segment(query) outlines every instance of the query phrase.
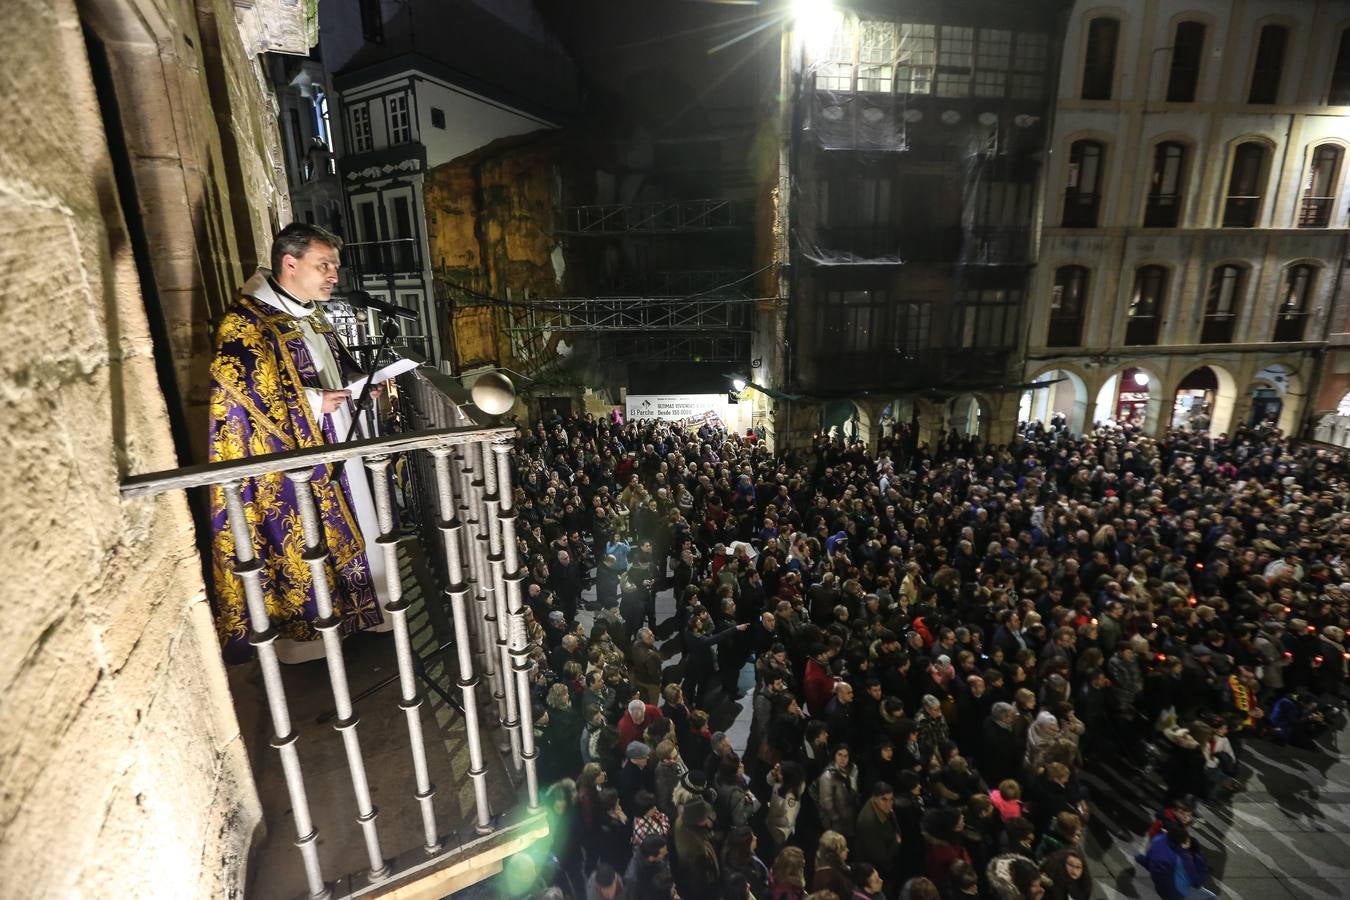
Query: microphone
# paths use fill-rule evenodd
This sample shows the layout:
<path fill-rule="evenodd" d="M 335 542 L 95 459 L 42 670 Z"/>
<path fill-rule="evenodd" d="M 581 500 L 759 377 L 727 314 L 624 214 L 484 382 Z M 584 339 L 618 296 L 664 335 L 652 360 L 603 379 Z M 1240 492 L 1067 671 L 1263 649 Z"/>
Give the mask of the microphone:
<path fill-rule="evenodd" d="M 358 308 L 376 311 L 388 315 L 406 319 L 415 320 L 419 318 L 419 314 L 415 311 L 372 296 L 369 292 L 361 290 L 354 290 L 340 298 L 349 305 Z"/>

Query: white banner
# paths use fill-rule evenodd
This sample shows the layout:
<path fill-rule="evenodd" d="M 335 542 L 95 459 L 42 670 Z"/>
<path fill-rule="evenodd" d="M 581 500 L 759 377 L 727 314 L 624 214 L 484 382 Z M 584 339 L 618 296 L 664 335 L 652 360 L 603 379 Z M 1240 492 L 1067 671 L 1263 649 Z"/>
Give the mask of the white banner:
<path fill-rule="evenodd" d="M 627 397 L 626 415 L 629 420 L 640 419 L 660 419 L 670 421 L 679 421 L 711 413 L 724 422 L 728 405 L 725 394 L 679 395 L 631 395 Z"/>

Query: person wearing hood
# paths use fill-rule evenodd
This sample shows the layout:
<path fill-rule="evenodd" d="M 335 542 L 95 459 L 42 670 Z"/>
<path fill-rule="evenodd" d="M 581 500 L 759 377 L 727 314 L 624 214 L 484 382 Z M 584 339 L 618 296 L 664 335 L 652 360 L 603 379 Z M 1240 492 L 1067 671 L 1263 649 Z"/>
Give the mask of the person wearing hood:
<path fill-rule="evenodd" d="M 270 270 L 260 269 L 244 286 L 217 326 L 210 376 L 208 462 L 222 462 L 337 443 L 346 438 L 353 415 L 352 392 L 345 387 L 363 373 L 318 305 L 330 299 L 337 284 L 341 239 L 317 226 L 294 223 L 279 231 L 271 247 Z M 364 464 L 356 457 L 340 467 L 319 466 L 306 485 L 293 482 L 280 470 L 244 480 L 239 492 L 244 517 L 251 527 L 271 631 L 277 635 L 276 651 L 281 662 L 305 662 L 325 655 L 317 626 L 323 615 L 314 592 L 314 579 L 302 556 L 305 544 L 297 490 L 312 491 L 327 559 L 332 611 L 343 635 L 385 626 L 380 593 L 386 590 L 383 551 L 369 552 L 380 532 Z M 210 496 L 216 624 L 227 662 L 242 662 L 252 657 L 251 626 L 241 582 L 230 575 L 237 563 L 224 492 L 216 486 Z"/>
<path fill-rule="evenodd" d="M 1205 886 L 1209 876 L 1208 864 L 1202 852 L 1194 844 L 1189 829 L 1178 821 L 1171 821 L 1165 826 L 1163 833 L 1153 838 L 1145 855 L 1145 862 L 1155 888 L 1164 900 L 1216 900 L 1217 895 Z"/>

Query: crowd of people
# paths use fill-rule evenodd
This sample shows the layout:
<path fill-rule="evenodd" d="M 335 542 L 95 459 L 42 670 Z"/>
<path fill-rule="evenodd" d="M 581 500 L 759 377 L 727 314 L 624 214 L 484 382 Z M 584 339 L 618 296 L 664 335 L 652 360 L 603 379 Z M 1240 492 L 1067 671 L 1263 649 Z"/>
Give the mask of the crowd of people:
<path fill-rule="evenodd" d="M 1101 428 L 1086 436 L 1032 423 L 1000 447 L 949 434 L 930 448 L 905 424 L 895 424 L 874 448 L 821 435 L 809 449 L 774 455 L 755 435 L 591 416 L 543 422 L 522 433 L 514 458 L 534 677 L 538 770 L 553 841 L 520 892 L 571 898 L 801 899 L 1087 898 L 1094 888 L 1083 836 L 1095 806 L 1083 773 L 1100 764 L 1130 767 L 1165 784 L 1166 801 L 1138 858 L 1163 898 L 1203 897 L 1210 888 L 1205 852 L 1188 827 L 1197 807 L 1243 791 L 1243 744 L 1252 737 L 1308 748 L 1338 714 L 1345 677 L 1350 535 L 1346 467 L 1339 455 L 1265 431 L 1242 430 L 1218 439 L 1180 431 L 1158 441 L 1129 428 Z M 752 717 L 743 753 L 720 730 L 747 704 Z M 673 590 L 674 615 L 658 618 L 656 593 Z"/>

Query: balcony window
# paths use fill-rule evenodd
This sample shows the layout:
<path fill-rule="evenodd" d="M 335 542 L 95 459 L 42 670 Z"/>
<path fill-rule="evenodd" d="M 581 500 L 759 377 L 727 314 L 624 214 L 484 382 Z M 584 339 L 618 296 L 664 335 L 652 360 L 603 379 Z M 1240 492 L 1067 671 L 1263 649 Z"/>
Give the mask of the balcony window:
<path fill-rule="evenodd" d="M 1231 343 L 1234 335 L 1234 329 L 1244 290 L 1246 270 L 1233 264 L 1216 267 L 1211 276 L 1201 334 L 1201 343 Z"/>
<path fill-rule="evenodd" d="M 1046 344 L 1051 347 L 1076 347 L 1081 345 L 1082 328 L 1089 281 L 1088 269 L 1081 266 L 1063 266 L 1056 270 L 1050 305 L 1050 318 Z"/>
<path fill-rule="evenodd" d="M 936 94 L 940 97 L 958 98 L 970 96 L 975 44 L 975 29 L 970 27 L 943 25 L 939 31 L 940 41 L 939 45 Z"/>
<path fill-rule="evenodd" d="M 1138 268 L 1127 312 L 1126 345 L 1155 345 L 1158 339 L 1167 283 L 1167 270 L 1160 266 L 1146 266 Z"/>
<path fill-rule="evenodd" d="M 1304 340 L 1304 333 L 1311 296 L 1317 273 L 1317 267 L 1307 264 L 1299 264 L 1288 267 L 1286 274 L 1282 301 L 1278 310 L 1274 333 L 1274 340 L 1280 342 L 1294 342 Z"/>
<path fill-rule="evenodd" d="M 352 140 L 352 149 L 354 153 L 361 153 L 370 151 L 373 147 L 373 142 L 368 103 L 362 103 L 352 107 L 350 111 L 350 120 Z"/>
<path fill-rule="evenodd" d="M 1062 222 L 1063 227 L 1090 228 L 1097 227 L 1101 196 L 1104 156 L 1104 146 L 1099 142 L 1088 140 L 1074 142 L 1070 150 L 1068 181 L 1064 199 Z"/>
<path fill-rule="evenodd" d="M 1179 142 L 1161 142 L 1155 146 L 1149 189 L 1144 218 L 1144 226 L 1164 228 L 1177 227 L 1180 217 L 1182 184 L 1184 172 L 1186 147 Z"/>
<path fill-rule="evenodd" d="M 1327 103 L 1331 105 L 1350 105 L 1350 29 L 1346 29 L 1341 32 L 1337 54 L 1335 59 Z"/>
<path fill-rule="evenodd" d="M 851 33 L 845 17 L 841 15 L 833 16 L 834 24 L 828 51 L 824 59 L 817 64 L 815 76 L 815 89 L 827 91 L 852 91 L 852 86 L 854 52 Z"/>
<path fill-rule="evenodd" d="M 363 37 L 367 43 L 384 44 L 384 26 L 380 0 L 359 0 L 359 11 Z"/>
<path fill-rule="evenodd" d="M 857 90 L 863 92 L 892 93 L 894 74 L 894 64 L 897 54 L 897 32 L 895 23 L 875 21 L 862 21 L 860 25 L 859 58 L 857 74 Z"/>
<path fill-rule="evenodd" d="M 900 42 L 897 72 L 897 92 L 907 94 L 928 95 L 933 92 L 934 77 L 937 58 L 937 39 L 936 26 L 929 24 L 900 24 Z"/>
<path fill-rule="evenodd" d="M 1268 150 L 1265 145 L 1254 142 L 1246 142 L 1235 148 L 1222 222 L 1223 227 L 1251 228 L 1255 226 L 1259 216 L 1267 170 Z"/>
<path fill-rule="evenodd" d="M 830 291 L 826 295 L 826 302 L 821 308 L 820 332 L 824 343 L 833 352 L 864 354 L 876 350 L 884 349 L 884 340 L 886 333 L 887 293 L 883 291 L 865 290 Z"/>
<path fill-rule="evenodd" d="M 1248 104 L 1273 104 L 1277 102 L 1282 75 L 1283 64 L 1288 37 L 1288 29 L 1279 25 L 1266 25 L 1261 29 L 1248 97 Z"/>
<path fill-rule="evenodd" d="M 391 145 L 407 143 L 412 140 L 412 133 L 408 101 L 408 95 L 404 93 L 399 93 L 388 96 L 387 102 L 390 140 Z"/>
<path fill-rule="evenodd" d="M 1081 98 L 1087 100 L 1109 100 L 1113 96 L 1114 69 L 1120 25 L 1118 20 L 1106 16 L 1092 19 L 1088 26 Z"/>
<path fill-rule="evenodd" d="M 1329 225 L 1335 201 L 1335 195 L 1344 148 L 1333 144 L 1323 144 L 1314 148 L 1301 200 L 1298 227 L 1303 228 L 1325 227 Z"/>
<path fill-rule="evenodd" d="M 894 346 L 897 352 L 908 358 L 918 358 L 919 354 L 929 348 L 930 344 L 932 305 L 928 303 L 903 303 L 896 306 Z"/>
<path fill-rule="evenodd" d="M 1201 69 L 1205 32 L 1205 26 L 1197 21 L 1180 22 L 1175 31 L 1166 97 L 1167 102 L 1194 102 Z"/>
<path fill-rule="evenodd" d="M 964 289 L 957 292 L 958 335 L 956 345 L 965 349 L 999 349 L 1011 347 L 1014 342 L 1021 296 L 1021 290 L 1005 288 Z"/>
<path fill-rule="evenodd" d="M 981 28 L 978 32 L 975 75 L 974 95 L 980 97 L 1001 98 L 1007 94 L 1007 82 L 1012 46 L 1012 32 L 1007 30 Z"/>
<path fill-rule="evenodd" d="M 1041 100 L 1045 90 L 1045 73 L 1047 65 L 1048 49 L 1048 39 L 1046 35 L 1033 33 L 1017 33 L 1015 41 L 1011 79 L 1011 97 L 1016 100 Z"/>

